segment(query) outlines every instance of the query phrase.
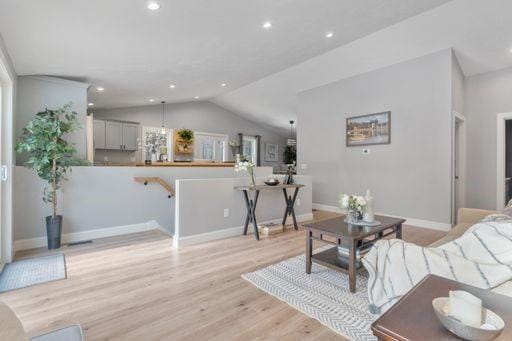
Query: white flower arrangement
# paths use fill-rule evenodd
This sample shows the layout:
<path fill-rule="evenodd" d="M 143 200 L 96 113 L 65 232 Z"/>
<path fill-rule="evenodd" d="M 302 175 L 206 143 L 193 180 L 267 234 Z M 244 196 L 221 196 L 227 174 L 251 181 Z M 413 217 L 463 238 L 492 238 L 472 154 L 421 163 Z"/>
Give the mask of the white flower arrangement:
<path fill-rule="evenodd" d="M 240 155 L 240 159 L 235 165 L 235 170 L 236 172 L 247 171 L 251 178 L 252 185 L 255 185 L 254 170 L 254 166 L 253 162 L 248 159 L 246 155 L 242 155 L 241 157 Z"/>
<path fill-rule="evenodd" d="M 362 196 L 350 195 L 341 193 L 339 197 L 339 201 L 340 207 L 349 211 L 356 212 L 360 213 L 362 215 L 366 208 L 367 202 L 366 204 L 366 199 Z"/>

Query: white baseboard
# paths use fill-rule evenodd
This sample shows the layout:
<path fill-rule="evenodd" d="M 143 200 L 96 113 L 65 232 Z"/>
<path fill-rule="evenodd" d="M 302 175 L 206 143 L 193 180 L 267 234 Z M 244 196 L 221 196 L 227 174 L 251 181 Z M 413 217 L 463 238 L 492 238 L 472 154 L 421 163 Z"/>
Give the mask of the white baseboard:
<path fill-rule="evenodd" d="M 152 230 L 157 229 L 168 235 L 171 234 L 158 224 L 154 219 L 145 223 L 129 225 L 95 229 L 78 232 L 61 234 L 61 243 L 72 243 L 95 239 L 115 236 Z M 18 240 L 14 241 L 14 250 L 17 251 L 30 249 L 34 248 L 45 247 L 47 246 L 47 236 L 35 238 Z"/>
<path fill-rule="evenodd" d="M 403 219 L 407 220 L 405 224 L 423 228 L 434 229 L 432 230 L 449 231 L 452 227 L 452 225 L 448 223 L 444 223 L 413 218 L 403 217 L 395 215 L 391 215 L 386 213 L 377 213 L 375 214 L 384 215 Z M 339 213 L 345 213 L 345 211 L 338 207 L 334 206 L 319 204 L 312 204 L 312 208 L 325 211 Z"/>
<path fill-rule="evenodd" d="M 243 235 L 244 226 L 237 226 L 229 228 L 217 230 L 211 232 L 203 233 L 195 235 L 182 237 L 177 237 L 173 239 L 173 245 L 177 248 L 190 245 L 221 239 Z M 297 221 L 300 222 L 311 220 L 313 219 L 313 213 L 305 213 L 307 214 L 297 215 Z M 259 224 L 275 223 L 280 224 L 283 219 L 274 219 L 269 221 L 259 222 Z M 253 231 L 248 232 L 253 234 Z"/>

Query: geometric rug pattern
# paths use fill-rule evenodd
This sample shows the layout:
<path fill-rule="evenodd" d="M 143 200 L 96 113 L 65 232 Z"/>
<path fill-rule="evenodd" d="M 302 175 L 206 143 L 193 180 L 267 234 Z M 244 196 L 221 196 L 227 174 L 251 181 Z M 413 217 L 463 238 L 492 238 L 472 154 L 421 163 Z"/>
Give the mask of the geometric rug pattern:
<path fill-rule="evenodd" d="M 351 340 L 376 340 L 370 329 L 371 323 L 379 317 L 371 313 L 368 308 L 367 287 L 368 277 L 365 269 L 359 272 L 357 278 L 356 293 L 351 293 L 349 289 L 348 274 L 338 272 L 313 262 L 311 274 L 307 275 L 305 271 L 305 255 L 301 255 L 250 273 L 245 273 L 242 277 L 263 291 L 277 298 L 310 317 L 315 319 L 336 332 Z"/>
<path fill-rule="evenodd" d="M 63 254 L 56 254 L 47 256 L 21 260 L 6 264 L 0 274 L 0 293 L 7 291 L 21 288 L 66 278 L 66 271 L 65 258 Z"/>

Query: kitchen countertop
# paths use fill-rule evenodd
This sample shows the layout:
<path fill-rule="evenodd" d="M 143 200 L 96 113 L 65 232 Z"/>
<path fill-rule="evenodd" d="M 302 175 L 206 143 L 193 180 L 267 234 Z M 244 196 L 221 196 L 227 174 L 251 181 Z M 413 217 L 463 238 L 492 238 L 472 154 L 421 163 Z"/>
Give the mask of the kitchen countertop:
<path fill-rule="evenodd" d="M 234 167 L 235 163 L 234 162 L 230 163 L 223 163 L 201 162 L 160 162 L 147 165 L 144 163 L 137 162 L 139 163 L 111 163 L 101 164 L 97 163 L 93 165 L 96 167 L 226 167 L 224 168 Z"/>
<path fill-rule="evenodd" d="M 224 163 L 202 162 L 158 162 L 156 163 L 152 163 L 151 165 L 147 165 L 144 163 L 137 163 L 136 166 L 139 167 L 234 167 L 234 162 L 228 163 Z"/>

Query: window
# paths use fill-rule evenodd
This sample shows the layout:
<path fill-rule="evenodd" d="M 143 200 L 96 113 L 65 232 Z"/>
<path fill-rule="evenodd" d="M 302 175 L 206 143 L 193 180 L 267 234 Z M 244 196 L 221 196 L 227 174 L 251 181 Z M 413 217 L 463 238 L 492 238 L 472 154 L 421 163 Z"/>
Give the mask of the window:
<path fill-rule="evenodd" d="M 194 159 L 201 161 L 219 161 L 217 162 L 227 161 L 228 157 L 228 136 L 221 134 L 206 133 L 194 132 L 194 139 L 195 140 L 194 147 Z"/>
<path fill-rule="evenodd" d="M 255 136 L 245 136 L 244 134 L 243 138 L 242 151 L 243 155 L 247 156 L 256 166 L 257 160 L 257 140 Z"/>

